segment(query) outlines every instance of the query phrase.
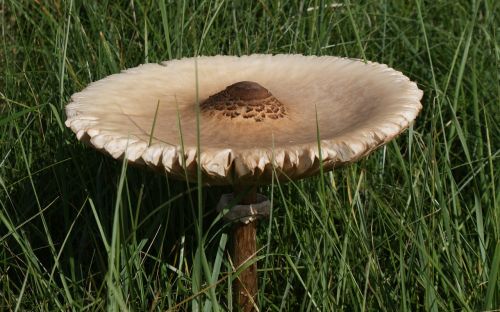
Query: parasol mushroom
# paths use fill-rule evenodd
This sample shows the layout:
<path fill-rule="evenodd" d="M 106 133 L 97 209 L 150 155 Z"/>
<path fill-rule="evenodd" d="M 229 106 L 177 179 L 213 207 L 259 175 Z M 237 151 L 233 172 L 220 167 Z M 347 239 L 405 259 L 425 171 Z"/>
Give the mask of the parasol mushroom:
<path fill-rule="evenodd" d="M 73 95 L 66 109 L 67 118 L 66 125 L 76 133 L 77 138 L 114 157 L 149 166 L 176 178 L 195 182 L 199 165 L 204 185 L 234 185 L 235 194 L 221 199 L 219 208 L 230 202 L 232 197 L 241 198 L 238 208 L 229 219 L 243 219 L 233 226 L 233 261 L 237 267 L 255 255 L 255 218 L 268 215 L 268 201 L 256 192 L 257 185 L 270 183 L 274 175 L 280 181 L 295 180 L 357 160 L 393 138 L 409 126 L 421 109 L 422 91 L 403 74 L 382 64 L 329 56 L 275 55 L 252 55 L 243 57 L 227 56 L 202 57 L 168 61 L 160 64 L 147 64 L 132 68 L 90 84 L 86 89 Z M 244 311 L 252 310 L 257 289 L 256 264 L 241 273 L 235 288 L 238 302 Z M 198 138 L 201 148 L 197 157 Z"/>

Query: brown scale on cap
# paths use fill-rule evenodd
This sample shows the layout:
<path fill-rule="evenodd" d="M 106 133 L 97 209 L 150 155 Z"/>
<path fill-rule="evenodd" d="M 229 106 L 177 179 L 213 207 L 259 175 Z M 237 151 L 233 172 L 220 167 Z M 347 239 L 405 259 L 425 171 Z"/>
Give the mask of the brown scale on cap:
<path fill-rule="evenodd" d="M 286 112 L 284 105 L 280 102 L 265 88 L 256 82 L 248 81 L 241 81 L 229 86 L 224 90 L 217 93 L 211 96 L 200 105 L 201 111 L 212 116 L 219 116 L 232 119 L 236 118 L 244 120 L 253 120 L 257 122 L 261 122 L 267 119 L 274 120 L 285 118 Z"/>

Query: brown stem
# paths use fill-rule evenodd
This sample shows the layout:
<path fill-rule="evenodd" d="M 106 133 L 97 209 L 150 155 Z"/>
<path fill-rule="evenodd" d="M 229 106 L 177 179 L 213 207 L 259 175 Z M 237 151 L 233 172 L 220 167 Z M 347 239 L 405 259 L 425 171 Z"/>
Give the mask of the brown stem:
<path fill-rule="evenodd" d="M 240 222 L 235 222 L 232 227 L 232 243 L 231 254 L 233 263 L 236 269 L 256 256 L 256 220 L 247 224 Z M 233 301 L 237 304 L 235 311 L 257 311 L 256 306 L 256 297 L 258 289 L 257 278 L 257 264 L 254 263 L 239 274 L 233 285 Z M 234 187 L 235 198 L 239 196 L 243 196 L 239 203 L 246 205 L 256 203 L 257 199 L 256 187 L 246 188 Z"/>

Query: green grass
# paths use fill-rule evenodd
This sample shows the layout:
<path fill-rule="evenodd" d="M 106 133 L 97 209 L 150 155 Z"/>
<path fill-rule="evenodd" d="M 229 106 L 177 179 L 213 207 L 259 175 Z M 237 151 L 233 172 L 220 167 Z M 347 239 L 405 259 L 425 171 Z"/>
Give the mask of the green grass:
<path fill-rule="evenodd" d="M 117 162 L 81 144 L 64 125 L 64 107 L 71 95 L 93 81 L 137 64 L 198 55 L 268 53 L 293 53 L 346 56 L 382 62 L 404 72 L 424 90 L 423 109 L 414 126 L 394 141 L 356 164 L 298 182 L 262 187 L 260 191 L 272 199 L 272 219 L 259 224 L 259 305 L 262 311 L 421 311 L 488 311 L 500 308 L 500 183 L 498 174 L 500 147 L 500 2 L 495 0 L 473 1 L 338 1 L 343 6 L 329 7 L 330 1 L 167 1 L 160 0 L 102 1 L 34 1 L 0 0 L 0 282 L 0 311 L 105 310 L 158 311 L 169 310 L 227 310 L 231 308 L 231 283 L 236 274 L 227 258 L 228 227 L 222 225 L 212 207 L 228 188 L 199 188 Z"/>

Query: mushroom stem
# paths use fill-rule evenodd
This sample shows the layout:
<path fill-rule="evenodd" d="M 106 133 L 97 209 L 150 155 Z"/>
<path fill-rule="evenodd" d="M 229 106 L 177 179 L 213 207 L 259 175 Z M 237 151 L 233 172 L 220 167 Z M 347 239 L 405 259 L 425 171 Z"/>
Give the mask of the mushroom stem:
<path fill-rule="evenodd" d="M 238 268 L 245 265 L 248 261 L 252 261 L 256 254 L 256 229 L 257 221 L 255 220 L 246 224 L 239 222 L 235 222 L 232 227 L 232 242 L 231 255 L 234 266 Z M 257 276 L 257 264 L 253 263 L 240 273 L 233 285 L 233 302 L 237 304 L 237 309 L 245 312 L 252 311 L 257 311 L 256 297 L 258 289 Z M 246 187 L 240 187 L 234 186 L 234 197 L 243 196 L 238 203 L 244 205 L 255 204 L 257 201 L 256 186 Z"/>

